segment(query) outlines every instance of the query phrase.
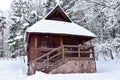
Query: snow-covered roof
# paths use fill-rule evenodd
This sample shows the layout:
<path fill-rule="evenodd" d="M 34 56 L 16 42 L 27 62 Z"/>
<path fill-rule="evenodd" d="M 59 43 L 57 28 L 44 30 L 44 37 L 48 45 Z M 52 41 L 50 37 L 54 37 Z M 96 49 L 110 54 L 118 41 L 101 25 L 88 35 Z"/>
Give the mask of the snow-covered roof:
<path fill-rule="evenodd" d="M 72 35 L 85 36 L 96 37 L 95 34 L 94 34 L 86 29 L 72 22 L 72 23 L 61 21 L 49 20 L 43 19 L 41 20 L 32 26 L 27 29 L 26 32 L 35 33 L 45 33 L 60 34 L 65 34 Z"/>

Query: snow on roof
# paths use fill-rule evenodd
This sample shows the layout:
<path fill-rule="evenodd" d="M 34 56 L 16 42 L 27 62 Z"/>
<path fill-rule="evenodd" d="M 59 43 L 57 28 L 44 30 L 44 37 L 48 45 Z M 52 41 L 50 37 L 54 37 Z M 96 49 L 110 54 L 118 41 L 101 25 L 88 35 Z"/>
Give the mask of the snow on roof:
<path fill-rule="evenodd" d="M 43 19 L 41 20 L 32 26 L 27 29 L 26 32 L 35 33 L 45 33 L 60 34 L 65 34 L 72 35 L 85 36 L 96 37 L 95 34 L 94 34 L 86 29 L 74 23 L 64 22 L 62 21 L 48 20 Z"/>

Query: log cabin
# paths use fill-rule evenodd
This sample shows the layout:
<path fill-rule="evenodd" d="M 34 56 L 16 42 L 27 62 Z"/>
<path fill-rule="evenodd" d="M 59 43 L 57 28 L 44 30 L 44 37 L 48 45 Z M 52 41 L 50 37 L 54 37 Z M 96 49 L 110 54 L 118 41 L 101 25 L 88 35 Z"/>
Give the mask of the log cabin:
<path fill-rule="evenodd" d="M 27 29 L 26 32 L 27 55 L 28 57 L 28 74 L 33 74 L 37 71 L 41 71 L 47 73 L 87 73 L 91 73 L 96 72 L 96 67 L 94 50 L 94 46 L 90 45 L 86 45 L 85 43 L 92 39 L 96 37 L 95 34 L 94 34 L 86 29 L 78 25 L 73 22 L 72 21 L 60 6 L 58 5 L 52 10 L 41 20 L 36 23 L 32 26 Z"/>

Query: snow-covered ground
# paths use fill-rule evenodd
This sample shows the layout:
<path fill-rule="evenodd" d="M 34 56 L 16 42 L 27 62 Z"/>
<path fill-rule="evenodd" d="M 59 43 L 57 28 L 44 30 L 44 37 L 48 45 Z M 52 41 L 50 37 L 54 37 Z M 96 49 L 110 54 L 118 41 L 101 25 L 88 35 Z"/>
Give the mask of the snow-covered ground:
<path fill-rule="evenodd" d="M 27 67 L 22 58 L 20 57 L 19 57 L 15 59 L 5 59 L 1 58 L 3 59 L 0 58 L 0 80 L 25 80 L 26 77 L 26 73 Z"/>
<path fill-rule="evenodd" d="M 102 60 L 96 61 L 97 69 L 97 73 L 81 73 L 65 74 L 47 74 L 40 72 L 36 72 L 36 74 L 31 76 L 27 76 L 26 74 L 27 70 L 27 66 L 21 58 L 17 58 L 15 59 L 0 59 L 0 80 L 120 80 L 120 60 L 108 60 L 106 61 Z"/>

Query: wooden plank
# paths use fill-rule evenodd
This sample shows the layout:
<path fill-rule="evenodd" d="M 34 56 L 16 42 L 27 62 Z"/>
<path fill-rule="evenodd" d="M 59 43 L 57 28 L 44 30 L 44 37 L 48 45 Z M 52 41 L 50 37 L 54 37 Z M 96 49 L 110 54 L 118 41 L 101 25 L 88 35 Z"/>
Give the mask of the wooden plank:
<path fill-rule="evenodd" d="M 80 53 L 89 54 L 93 52 L 87 51 L 80 51 Z"/>
<path fill-rule="evenodd" d="M 64 51 L 64 53 L 78 53 L 78 51 Z M 87 51 L 80 51 L 80 53 L 89 54 L 93 52 Z"/>
<path fill-rule="evenodd" d="M 63 45 L 64 47 L 73 48 L 73 47 L 76 48 L 79 46 L 77 45 Z"/>
<path fill-rule="evenodd" d="M 86 60 L 93 60 L 94 62 L 94 58 L 84 57 L 80 57 L 80 59 L 77 58 L 79 57 L 67 57 L 64 59 L 68 61 L 75 60 L 83 61 Z"/>
<path fill-rule="evenodd" d="M 47 68 L 49 68 L 49 63 L 50 65 L 49 61 L 50 63 L 49 59 L 50 61 L 49 56 L 48 54 L 47 57 Z"/>
<path fill-rule="evenodd" d="M 63 52 L 59 52 L 61 53 L 58 53 L 55 55 L 49 58 L 50 60 L 55 57 L 61 54 Z"/>
<path fill-rule="evenodd" d="M 94 58 L 86 57 L 81 57 L 80 60 L 94 60 Z"/>
<path fill-rule="evenodd" d="M 38 48 L 38 50 L 43 51 L 50 51 L 56 48 Z"/>
<path fill-rule="evenodd" d="M 78 53 L 78 51 L 64 51 L 64 53 Z"/>
<path fill-rule="evenodd" d="M 80 58 L 80 46 L 78 46 L 78 58 Z"/>
<path fill-rule="evenodd" d="M 62 45 L 62 58 L 64 64 L 65 52 L 64 47 Z"/>
<path fill-rule="evenodd" d="M 37 36 L 35 36 L 35 48 L 37 48 Z"/>
<path fill-rule="evenodd" d="M 38 43 L 37 40 L 38 42 L 37 38 L 37 34 L 35 37 L 35 45 L 34 43 L 35 47 L 34 49 L 35 55 L 34 53 L 36 59 L 38 56 L 37 44 Z"/>

